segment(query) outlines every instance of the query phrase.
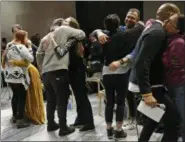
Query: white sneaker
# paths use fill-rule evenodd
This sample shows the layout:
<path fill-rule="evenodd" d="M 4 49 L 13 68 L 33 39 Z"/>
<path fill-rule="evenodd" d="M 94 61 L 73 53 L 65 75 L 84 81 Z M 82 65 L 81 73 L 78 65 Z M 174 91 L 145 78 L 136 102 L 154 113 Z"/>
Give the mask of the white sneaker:
<path fill-rule="evenodd" d="M 124 125 L 123 126 L 123 130 L 132 130 L 136 128 L 136 123 L 133 121 L 132 121 Z"/>

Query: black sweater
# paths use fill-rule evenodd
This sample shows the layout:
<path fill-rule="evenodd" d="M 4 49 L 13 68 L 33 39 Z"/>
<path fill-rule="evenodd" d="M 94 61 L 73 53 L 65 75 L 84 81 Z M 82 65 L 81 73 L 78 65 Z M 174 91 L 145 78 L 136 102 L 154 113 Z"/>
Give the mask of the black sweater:
<path fill-rule="evenodd" d="M 136 55 L 135 61 L 131 74 L 131 82 L 136 82 L 139 86 L 141 94 L 144 94 L 151 93 L 151 85 L 162 85 L 163 73 L 162 54 L 166 47 L 166 35 L 161 24 L 162 23 L 155 22 L 150 28 L 143 32 L 138 41 L 136 45 L 136 51 L 137 57 Z"/>
<path fill-rule="evenodd" d="M 103 63 L 107 66 L 112 62 L 118 60 L 119 60 L 125 56 L 132 51 L 135 46 L 136 43 L 138 39 L 144 28 L 144 26 L 138 23 L 134 28 L 126 30 L 123 32 L 120 30 L 117 31 L 112 33 L 107 31 L 104 31 L 102 32 L 109 36 L 108 42 L 104 44 L 102 48 L 103 48 L 104 62 L 106 63 Z M 94 32 L 95 36 L 97 37 L 97 32 Z"/>

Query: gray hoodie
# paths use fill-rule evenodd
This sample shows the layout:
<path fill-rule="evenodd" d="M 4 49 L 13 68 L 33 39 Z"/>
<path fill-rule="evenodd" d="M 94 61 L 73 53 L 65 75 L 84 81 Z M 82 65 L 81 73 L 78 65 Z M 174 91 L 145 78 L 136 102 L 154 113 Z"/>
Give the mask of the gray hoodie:
<path fill-rule="evenodd" d="M 47 72 L 49 72 L 62 69 L 67 69 L 68 71 L 69 59 L 69 53 L 68 53 L 62 58 L 61 59 L 57 58 L 56 54 L 54 50 L 55 46 L 53 42 L 51 37 L 53 37 L 57 45 L 61 45 L 62 48 L 68 40 L 70 38 L 76 38 L 77 40 L 81 40 L 85 38 L 85 34 L 82 30 L 71 28 L 72 27 L 62 25 L 53 32 L 50 33 L 45 36 L 41 41 L 38 49 L 36 55 L 37 62 L 38 66 L 42 73 L 43 74 Z"/>

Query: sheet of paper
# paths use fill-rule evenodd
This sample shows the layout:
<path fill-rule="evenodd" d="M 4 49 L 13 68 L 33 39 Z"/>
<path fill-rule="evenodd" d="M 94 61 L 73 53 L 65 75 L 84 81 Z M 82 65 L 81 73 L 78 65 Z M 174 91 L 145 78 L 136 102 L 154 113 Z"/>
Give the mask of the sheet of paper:
<path fill-rule="evenodd" d="M 128 89 L 130 91 L 135 93 L 139 93 L 140 91 L 139 86 L 131 82 L 129 82 Z"/>
<path fill-rule="evenodd" d="M 152 108 L 150 106 L 146 105 L 144 101 L 140 101 L 140 103 L 137 109 L 139 111 L 150 118 L 157 122 L 159 122 L 164 114 L 166 112 L 164 110 L 158 107 Z"/>

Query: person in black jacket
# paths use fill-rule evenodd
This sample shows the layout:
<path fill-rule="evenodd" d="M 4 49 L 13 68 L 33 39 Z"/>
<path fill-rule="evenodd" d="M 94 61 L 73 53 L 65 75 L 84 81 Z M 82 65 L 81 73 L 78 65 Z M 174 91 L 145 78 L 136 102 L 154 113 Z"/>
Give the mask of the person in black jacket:
<path fill-rule="evenodd" d="M 70 126 L 77 127 L 81 127 L 80 131 L 85 131 L 94 130 L 95 128 L 94 124 L 92 108 L 89 100 L 87 95 L 86 80 L 86 67 L 84 64 L 83 60 L 84 54 L 83 54 L 84 49 L 86 52 L 86 48 L 84 48 L 85 42 L 85 40 L 81 41 L 77 41 L 76 39 L 72 38 L 73 39 L 69 39 L 67 43 L 64 46 L 64 48 L 60 48 L 60 46 L 57 46 L 55 49 L 56 54 L 61 58 L 68 52 L 69 52 L 69 58 L 70 62 L 69 67 L 69 76 L 70 84 L 74 93 L 75 98 L 77 107 L 77 116 L 74 123 Z M 71 27 L 79 29 L 80 27 L 78 22 L 73 18 L 71 17 L 66 20 L 65 19 L 66 25 L 68 21 L 68 23 Z"/>
<path fill-rule="evenodd" d="M 140 92 L 145 103 L 152 107 L 156 107 L 160 104 L 164 104 L 166 106 L 165 113 L 163 117 L 164 125 L 164 134 L 162 140 L 166 142 L 171 141 L 175 142 L 178 138 L 178 131 L 177 127 L 179 122 L 179 115 L 177 111 L 173 102 L 167 94 L 163 86 L 163 69 L 162 58 L 163 52 L 167 46 L 165 30 L 163 28 L 164 22 L 169 19 L 170 16 L 176 13 L 180 13 L 179 9 L 176 5 L 169 3 L 165 3 L 157 9 L 156 20 L 153 24 L 146 27 L 139 39 L 133 52 L 134 54 L 134 58 L 133 67 L 130 78 L 131 82 L 138 84 Z M 158 125 L 158 123 L 151 119 L 148 119 L 145 123 L 139 138 L 139 142 L 148 142 L 154 130 Z"/>
<path fill-rule="evenodd" d="M 128 123 L 122 126 L 124 130 L 133 129 L 136 127 L 135 123 L 136 117 L 136 113 L 137 103 L 135 93 L 134 93 L 129 90 L 126 96 L 127 102 L 128 100 L 129 114 L 129 123 Z M 120 26 L 122 32 L 127 31 L 135 27 L 138 21 L 141 25 L 140 16 L 140 12 L 139 10 L 135 8 L 130 8 L 132 9 L 129 9 L 124 22 L 125 22 L 125 26 Z M 135 29 L 132 31 L 133 30 L 129 31 L 132 32 L 134 31 L 134 34 L 136 34 L 135 38 L 133 35 L 129 40 L 131 41 L 129 41 L 127 40 L 128 43 L 132 43 L 132 42 L 136 44 L 137 40 L 139 37 L 138 35 L 140 35 L 142 31 L 142 30 L 135 31 Z M 121 66 L 119 59 L 118 61 L 113 62 L 110 66 L 112 70 L 115 70 Z M 106 43 L 107 37 L 106 35 L 101 34 L 98 39 L 102 44 Z M 124 37 L 127 39 L 129 38 L 129 36 L 128 37 Z M 140 28 L 144 29 L 144 26 Z M 124 47 L 127 46 L 125 43 Z M 143 23 L 142 23 L 143 25 L 145 24 Z M 133 47 L 134 49 L 134 46 Z"/>
<path fill-rule="evenodd" d="M 143 25 L 139 24 L 135 27 L 124 32 L 121 31 L 119 27 L 120 25 L 120 21 L 119 17 L 115 14 L 110 14 L 105 18 L 104 22 L 106 30 L 102 31 L 102 32 L 107 35 L 107 41 L 106 43 L 102 45 L 104 59 L 103 76 L 103 81 L 105 88 L 107 104 L 106 102 L 105 115 L 105 117 L 107 125 L 107 132 L 108 138 L 112 138 L 114 132 L 112 127 L 113 111 L 114 105 L 116 101 L 117 106 L 116 111 L 116 119 L 117 125 L 114 138 L 115 137 L 117 139 L 126 137 L 127 135 L 123 130 L 122 128 L 124 112 L 125 99 L 126 93 L 127 95 L 128 82 L 130 66 L 129 65 L 125 66 L 121 66 L 121 67 L 114 71 L 112 71 L 111 66 L 111 64 L 115 61 L 119 60 L 123 57 L 133 49 L 143 29 Z M 102 33 L 99 33 L 101 32 L 97 30 L 93 32 L 96 37 L 99 37 Z M 115 97 L 115 90 L 117 95 L 116 96 L 116 100 Z"/>

